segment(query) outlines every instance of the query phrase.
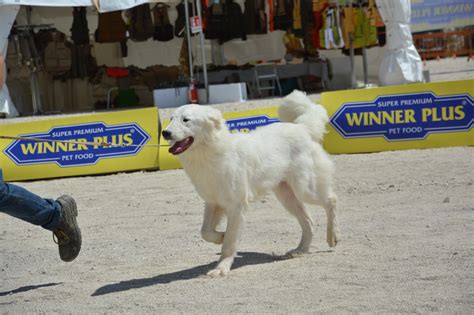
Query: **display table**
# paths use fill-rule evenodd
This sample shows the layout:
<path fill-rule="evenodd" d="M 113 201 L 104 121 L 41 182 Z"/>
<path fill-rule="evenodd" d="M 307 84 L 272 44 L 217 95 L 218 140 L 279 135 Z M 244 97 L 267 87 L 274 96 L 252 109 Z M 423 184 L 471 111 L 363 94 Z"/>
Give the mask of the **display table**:
<path fill-rule="evenodd" d="M 309 75 L 319 77 L 323 83 L 323 87 L 325 87 L 325 82 L 329 81 L 328 62 L 324 60 L 318 61 L 306 61 L 300 64 L 273 64 L 259 65 L 260 68 L 265 67 L 274 68 L 275 66 L 279 79 L 297 78 Z M 237 82 L 243 82 L 252 85 L 255 79 L 255 67 L 249 67 L 242 69 L 225 69 L 214 71 L 208 71 L 208 80 L 209 84 L 213 84 Z M 199 73 L 198 80 L 203 81 L 202 73 Z"/>
<path fill-rule="evenodd" d="M 205 89 L 199 89 L 199 104 L 214 104 L 232 102 L 242 102 L 247 100 L 247 92 L 245 83 L 232 83 L 230 84 L 215 84 L 209 85 L 209 101 L 207 101 Z M 175 88 L 156 89 L 153 91 L 154 101 L 154 105 L 159 108 L 165 108 L 176 107 L 187 104 L 189 103 L 188 94 L 189 87 L 179 87 Z"/>

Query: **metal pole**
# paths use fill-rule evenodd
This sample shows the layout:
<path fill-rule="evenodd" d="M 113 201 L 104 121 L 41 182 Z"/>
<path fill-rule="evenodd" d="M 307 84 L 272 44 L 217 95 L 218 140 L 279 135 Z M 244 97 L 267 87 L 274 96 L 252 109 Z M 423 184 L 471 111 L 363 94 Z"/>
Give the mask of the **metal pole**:
<path fill-rule="evenodd" d="M 32 48 L 30 44 L 32 42 L 28 37 L 28 45 L 30 46 L 31 64 L 29 65 L 30 77 L 30 83 L 32 99 L 33 115 L 42 114 L 41 96 L 39 90 L 38 76 L 37 71 L 38 71 L 36 61 L 37 63 L 37 56 L 32 52 Z M 26 31 L 28 32 L 28 36 L 30 36 L 30 30 L 32 30 L 31 25 L 32 25 L 31 20 L 31 15 L 32 9 L 31 5 L 26 7 L 27 19 L 27 26 Z"/>
<path fill-rule="evenodd" d="M 204 81 L 206 96 L 206 102 L 209 103 L 209 89 L 207 71 L 206 59 L 204 43 L 204 36 L 202 26 L 201 5 L 201 4 L 200 0 L 199 0 L 197 1 L 196 2 L 196 7 L 198 16 L 201 23 L 201 29 L 199 33 L 201 49 L 202 60 L 202 64 Z"/>
<path fill-rule="evenodd" d="M 351 77 L 351 84 L 352 88 L 356 88 L 356 81 L 355 68 L 354 53 L 353 40 L 354 40 L 352 32 L 349 32 L 350 56 Z M 353 5 L 351 0 L 350 2 L 350 9 L 352 10 Z M 351 17 L 352 19 L 352 14 Z"/>
<path fill-rule="evenodd" d="M 367 87 L 368 85 L 368 77 L 367 54 L 366 47 L 363 47 L 362 49 L 363 59 L 363 63 L 364 81 L 364 87 Z"/>
<path fill-rule="evenodd" d="M 190 27 L 189 22 L 190 24 L 189 15 L 189 5 L 188 0 L 185 0 L 184 3 L 185 10 L 186 28 L 186 35 L 188 43 L 188 54 L 189 60 L 190 74 L 190 82 L 194 82 L 194 72 L 193 68 L 191 40 Z"/>
<path fill-rule="evenodd" d="M 351 32 L 349 33 L 350 53 L 350 63 L 351 81 L 351 86 L 352 88 L 356 88 L 356 84 L 355 65 L 354 57 L 353 38 L 353 33 Z"/>

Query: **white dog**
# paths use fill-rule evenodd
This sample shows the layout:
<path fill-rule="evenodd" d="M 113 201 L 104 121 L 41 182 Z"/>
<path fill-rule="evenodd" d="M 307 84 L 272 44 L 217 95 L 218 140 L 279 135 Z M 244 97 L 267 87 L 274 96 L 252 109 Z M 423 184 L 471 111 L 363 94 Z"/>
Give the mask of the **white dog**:
<path fill-rule="evenodd" d="M 170 124 L 162 133 L 171 146 L 169 152 L 178 156 L 186 173 L 205 202 L 204 220 L 201 231 L 202 238 L 207 241 L 222 245 L 221 259 L 215 268 L 207 274 L 213 276 L 228 275 L 237 251 L 236 246 L 243 225 L 244 215 L 252 199 L 271 190 L 286 209 L 296 217 L 302 229 L 301 241 L 297 247 L 286 254 L 290 257 L 309 252 L 313 236 L 313 222 L 302 202 L 306 202 L 321 205 L 325 209 L 327 217 L 327 243 L 334 248 L 339 238 L 339 231 L 336 213 L 336 197 L 332 188 L 334 165 L 320 143 L 325 132 L 325 126 L 328 121 L 327 111 L 321 106 L 315 104 L 301 91 L 295 91 L 284 98 L 279 110 L 279 118 L 281 122 L 262 127 L 251 133 L 230 133 L 220 111 L 211 107 L 196 105 L 185 105 L 179 108 L 172 114 Z M 227 227 L 225 232 L 216 231 L 216 227 L 225 214 L 227 218 Z"/>

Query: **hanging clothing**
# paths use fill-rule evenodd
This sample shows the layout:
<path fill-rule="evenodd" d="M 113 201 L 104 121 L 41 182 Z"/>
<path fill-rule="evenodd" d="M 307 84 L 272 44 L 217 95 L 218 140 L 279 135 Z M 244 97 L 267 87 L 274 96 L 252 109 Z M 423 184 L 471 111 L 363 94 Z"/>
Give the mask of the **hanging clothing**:
<path fill-rule="evenodd" d="M 320 31 L 319 38 L 320 36 L 320 47 L 328 49 L 340 48 L 344 47 L 344 40 L 340 22 L 340 10 L 338 9 L 329 8 L 323 12 L 322 16 L 323 20 L 323 26 Z"/>
<path fill-rule="evenodd" d="M 269 32 L 273 32 L 274 30 L 274 15 L 273 8 L 274 10 L 273 0 L 267 0 L 268 4 L 268 14 L 270 18 L 269 17 L 268 26 L 268 30 Z"/>
<path fill-rule="evenodd" d="M 218 39 L 222 37 L 222 33 L 226 26 L 226 19 L 225 14 L 224 5 L 220 3 L 214 3 L 210 6 L 209 10 L 208 22 L 208 26 L 205 30 L 205 39 Z"/>
<path fill-rule="evenodd" d="M 103 43 L 125 42 L 127 38 L 126 35 L 127 28 L 125 23 L 122 17 L 121 11 L 111 11 L 113 12 L 99 13 L 98 23 L 98 27 L 95 33 L 95 38 L 96 42 Z"/>
<path fill-rule="evenodd" d="M 72 61 L 72 45 L 66 38 L 65 34 L 56 30 L 44 30 L 38 35 L 45 44 L 44 49 L 42 52 L 43 56 L 43 61 L 44 69 L 51 74 L 54 75 L 67 72 L 71 69 Z"/>
<path fill-rule="evenodd" d="M 368 7 L 368 15 L 371 20 L 371 25 L 373 25 L 378 28 L 380 27 L 384 27 L 385 25 L 383 20 L 377 7 L 376 8 L 375 0 L 369 0 Z"/>
<path fill-rule="evenodd" d="M 245 30 L 246 34 L 263 34 L 267 33 L 267 18 L 265 6 L 265 0 L 246 0 L 244 4 L 243 23 Z"/>
<path fill-rule="evenodd" d="M 144 3 L 144 4 L 134 7 L 129 10 L 130 16 L 130 23 L 129 27 L 130 39 L 134 41 L 146 41 L 153 36 L 154 28 L 150 10 L 150 7 L 148 3 Z"/>
<path fill-rule="evenodd" d="M 163 3 L 159 3 L 154 6 L 152 10 L 154 19 L 154 26 L 153 39 L 160 41 L 171 41 L 174 37 L 174 33 L 173 35 L 174 30 L 173 26 L 170 22 L 168 14 L 168 8 L 169 6 Z"/>
<path fill-rule="evenodd" d="M 122 57 L 126 57 L 128 54 L 128 49 L 126 44 L 127 38 L 126 31 L 127 33 L 127 27 L 122 17 L 121 11 L 111 11 L 113 12 L 99 13 L 98 23 L 98 27 L 95 33 L 95 41 L 99 43 L 114 43 L 119 42 L 120 44 Z"/>
<path fill-rule="evenodd" d="M 314 0 L 312 10 L 312 26 L 310 29 L 310 38 L 312 46 L 316 49 L 321 48 L 320 38 L 320 34 L 319 30 L 324 27 L 323 14 L 324 10 L 328 7 L 328 0 Z"/>
<path fill-rule="evenodd" d="M 343 31 L 343 36 L 346 43 L 346 48 L 349 48 L 349 33 L 352 33 L 353 37 L 353 48 L 370 47 L 377 44 L 377 30 L 375 25 L 371 25 L 371 22 L 366 9 L 357 7 L 351 8 L 344 8 Z"/>
<path fill-rule="evenodd" d="M 225 4 L 215 3 L 209 9 L 208 26 L 205 31 L 205 35 L 206 39 L 218 39 L 220 44 L 236 38 L 241 38 L 242 40 L 246 40 L 246 33 L 244 27 L 242 27 L 242 21 L 244 21 L 244 17 L 240 5 L 232 0 L 227 0 Z"/>
<path fill-rule="evenodd" d="M 174 35 L 177 37 L 183 37 L 185 33 L 186 25 L 186 18 L 184 1 L 182 1 L 176 6 L 176 10 L 178 14 L 178 15 L 175 21 L 174 28 Z M 192 2 L 188 1 L 188 8 L 191 13 L 193 6 Z M 193 36 L 192 32 L 190 36 Z"/>
<path fill-rule="evenodd" d="M 245 28 L 242 27 L 242 22 L 244 18 L 240 4 L 231 0 L 226 0 L 225 8 L 226 14 L 226 23 L 228 27 L 227 32 L 228 30 L 228 40 L 239 38 L 243 40 L 247 40 Z M 265 28 L 266 26 L 266 16 L 265 18 Z M 258 23 L 256 27 L 261 27 Z M 266 28 L 265 31 L 266 33 Z"/>
<path fill-rule="evenodd" d="M 286 31 L 288 28 L 292 27 L 292 16 L 290 15 L 293 11 L 292 0 L 274 0 L 273 19 L 273 30 L 282 30 Z"/>
<path fill-rule="evenodd" d="M 301 12 L 301 0 L 293 0 L 292 19 L 293 17 L 293 30 L 297 31 L 302 29 Z"/>
<path fill-rule="evenodd" d="M 93 77 L 97 71 L 98 68 L 96 59 L 92 55 L 92 46 L 89 44 L 82 45 L 72 45 L 71 50 L 71 67 L 70 72 L 68 78 L 79 78 L 83 79 L 87 77 Z"/>
<path fill-rule="evenodd" d="M 188 43 L 187 36 L 185 36 L 186 31 L 184 31 L 183 39 L 182 44 L 180 51 L 179 59 L 180 69 L 183 76 L 183 77 L 188 78 L 190 77 L 190 64 L 189 66 L 190 59 L 189 61 Z"/>
<path fill-rule="evenodd" d="M 300 32 L 300 36 L 305 38 L 312 24 L 312 0 L 301 0 L 301 6 L 300 4 L 301 10 L 301 20 L 302 28 Z"/>
<path fill-rule="evenodd" d="M 88 24 L 86 16 L 87 15 L 87 11 L 85 7 L 73 7 L 73 22 L 70 30 L 71 32 L 71 39 L 75 45 L 80 45 L 89 44 L 90 41 L 89 34 Z"/>

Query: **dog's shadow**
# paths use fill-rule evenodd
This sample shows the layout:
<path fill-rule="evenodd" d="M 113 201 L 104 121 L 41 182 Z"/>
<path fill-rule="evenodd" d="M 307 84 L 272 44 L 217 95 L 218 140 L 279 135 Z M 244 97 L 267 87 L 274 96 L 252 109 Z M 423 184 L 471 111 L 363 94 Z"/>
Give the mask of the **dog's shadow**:
<path fill-rule="evenodd" d="M 123 281 L 117 283 L 106 285 L 97 289 L 91 296 L 97 296 L 119 292 L 151 286 L 159 284 L 165 284 L 182 280 L 188 280 L 199 277 L 204 275 L 215 266 L 218 262 L 214 262 L 207 264 L 198 266 L 191 268 L 148 278 L 134 279 Z M 252 265 L 264 264 L 282 260 L 280 256 L 253 252 L 239 252 L 234 261 L 232 266 L 232 270 L 245 266 Z"/>

